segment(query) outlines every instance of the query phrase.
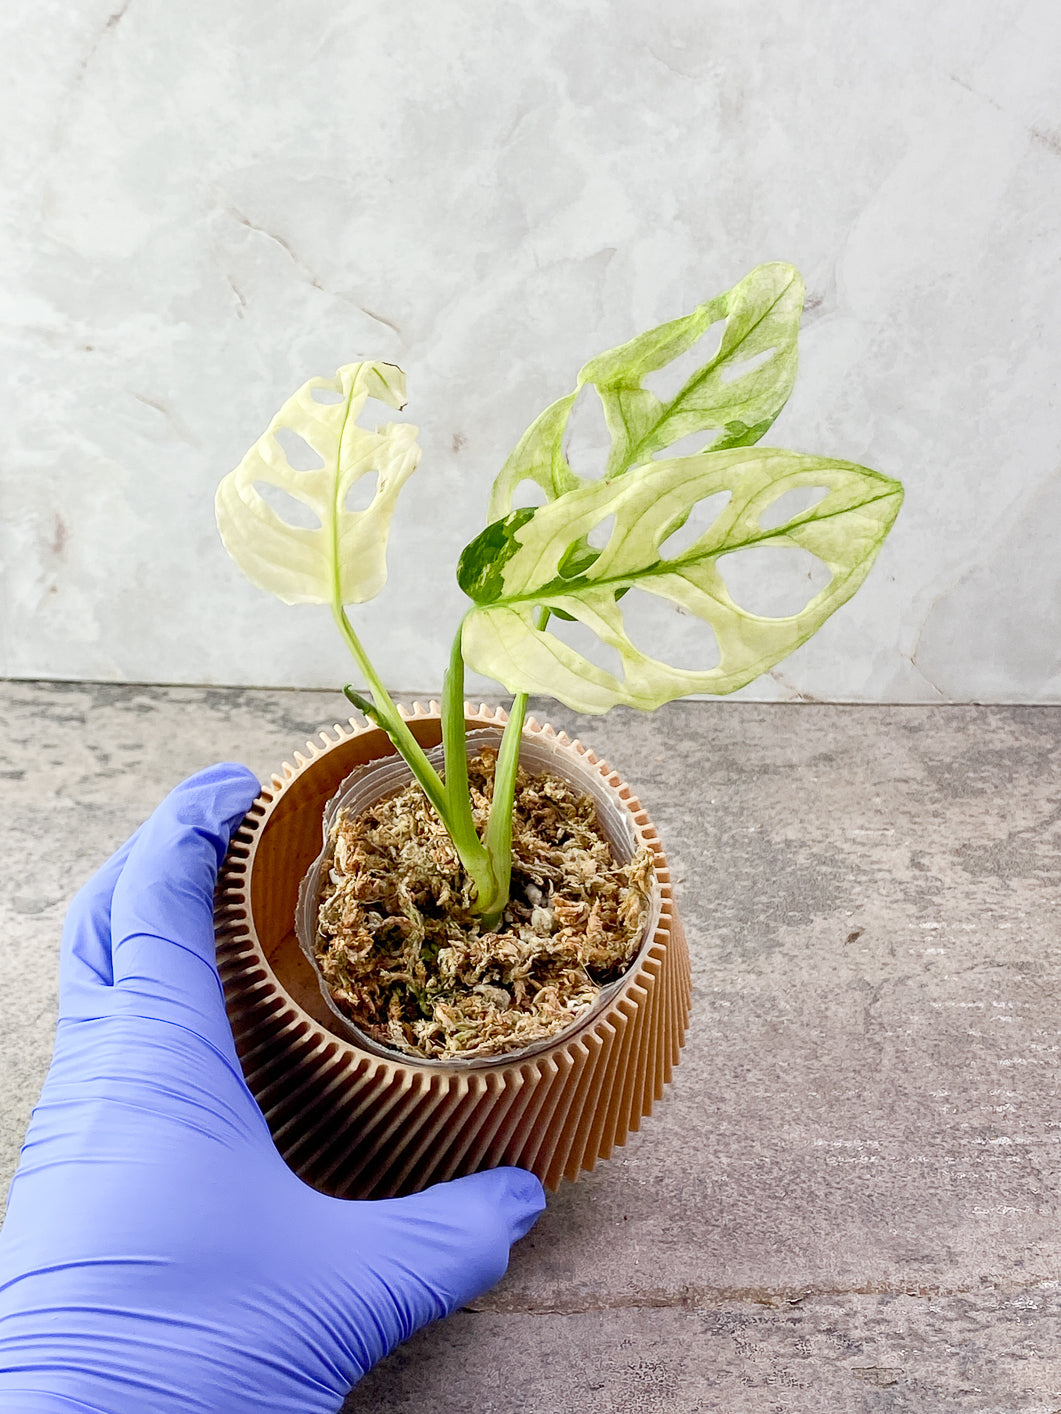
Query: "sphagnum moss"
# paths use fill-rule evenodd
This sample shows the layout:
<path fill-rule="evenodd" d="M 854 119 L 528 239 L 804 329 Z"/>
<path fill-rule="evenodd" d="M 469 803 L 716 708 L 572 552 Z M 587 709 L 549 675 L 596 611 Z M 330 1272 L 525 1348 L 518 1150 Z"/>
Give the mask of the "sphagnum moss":
<path fill-rule="evenodd" d="M 512 894 L 498 927 L 486 931 L 472 907 L 471 887 L 444 827 L 415 782 L 354 818 L 341 811 L 331 832 L 329 866 L 322 892 L 315 952 L 320 969 L 339 1008 L 372 1039 L 414 1057 L 436 1059 L 499 1056 L 553 1035 L 590 1011 L 602 988 L 625 972 L 638 951 L 648 913 L 652 874 L 651 852 L 642 845 L 628 863 L 618 863 L 598 821 L 593 799 L 558 777 L 518 771 L 513 818 Z M 469 783 L 475 824 L 484 825 L 492 800 L 496 755 L 487 750 L 469 760 Z"/>

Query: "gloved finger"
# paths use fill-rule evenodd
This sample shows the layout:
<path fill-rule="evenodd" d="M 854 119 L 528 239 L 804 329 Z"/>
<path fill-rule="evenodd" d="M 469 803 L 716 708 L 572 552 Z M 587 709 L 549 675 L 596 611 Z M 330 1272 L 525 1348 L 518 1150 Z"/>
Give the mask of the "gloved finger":
<path fill-rule="evenodd" d="M 111 987 L 113 982 L 110 923 L 113 890 L 130 851 L 139 833 L 139 828 L 97 871 L 80 889 L 69 906 L 63 925 L 59 976 L 61 1017 L 82 1012 L 86 1005 L 92 1007 L 92 997 Z"/>
<path fill-rule="evenodd" d="M 390 1349 L 426 1323 L 449 1314 L 489 1289 L 506 1271 L 511 1246 L 529 1230 L 545 1207 L 543 1186 L 532 1174 L 517 1168 L 500 1168 L 449 1181 L 407 1198 L 371 1203 L 374 1212 L 371 1265 L 381 1284 L 374 1303 Z M 364 1204 L 350 1204 L 350 1225 L 360 1224 L 359 1246 L 364 1250 Z"/>
<path fill-rule="evenodd" d="M 215 958 L 213 899 L 217 873 L 231 834 L 259 792 L 259 783 L 245 767 L 224 763 L 201 771 L 175 788 L 143 826 L 114 887 L 111 915 L 113 979 L 123 1009 L 143 1017 L 175 1022 L 207 1038 L 229 1055 L 233 1050 Z"/>

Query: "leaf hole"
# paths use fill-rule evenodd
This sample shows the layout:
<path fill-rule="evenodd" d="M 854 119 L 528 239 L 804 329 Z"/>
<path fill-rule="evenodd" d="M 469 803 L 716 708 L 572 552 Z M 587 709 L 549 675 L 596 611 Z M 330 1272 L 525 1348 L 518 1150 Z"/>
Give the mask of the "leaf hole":
<path fill-rule="evenodd" d="M 680 557 L 711 529 L 731 499 L 731 492 L 723 490 L 706 497 L 694 504 L 684 522 L 664 539 L 660 547 L 660 558 L 671 560 Z"/>
<path fill-rule="evenodd" d="M 726 325 L 726 320 L 718 320 L 709 326 L 691 347 L 660 368 L 644 374 L 641 379 L 642 386 L 666 404 L 672 401 L 694 375 L 717 357 L 722 341 Z"/>
<path fill-rule="evenodd" d="M 351 484 L 346 493 L 343 504 L 343 510 L 350 512 L 362 512 L 368 509 L 374 500 L 379 488 L 379 472 L 371 471 L 361 475 Z"/>
<path fill-rule="evenodd" d="M 799 486 L 786 491 L 766 507 L 759 517 L 759 524 L 765 531 L 779 528 L 816 505 L 829 494 L 829 488 L 817 486 Z"/>
<path fill-rule="evenodd" d="M 318 470 L 324 467 L 325 461 L 313 448 L 302 435 L 285 426 L 281 426 L 274 431 L 274 439 L 278 442 L 291 469 L 297 471 L 307 471 Z"/>
<path fill-rule="evenodd" d="M 253 483 L 254 488 L 265 502 L 287 526 L 316 530 L 321 528 L 321 522 L 318 516 L 305 502 L 272 483 L 257 480 Z"/>
<path fill-rule="evenodd" d="M 547 503 L 547 497 L 544 489 L 536 482 L 528 478 L 520 482 L 512 495 L 510 511 L 540 507 Z"/>
<path fill-rule="evenodd" d="M 769 618 L 786 618 L 798 615 L 831 580 L 831 571 L 822 561 L 805 549 L 793 546 L 752 546 L 721 557 L 718 566 L 732 600 L 747 612 Z"/>
<path fill-rule="evenodd" d="M 772 359 L 777 351 L 775 347 L 771 347 L 752 356 L 734 363 L 728 362 L 721 366 L 719 372 L 722 383 L 730 384 L 756 371 Z"/>
<path fill-rule="evenodd" d="M 568 418 L 563 439 L 563 455 L 577 476 L 597 479 L 605 472 L 611 445 L 611 438 L 605 421 L 602 402 L 596 388 L 586 383 L 580 390 Z"/>
<path fill-rule="evenodd" d="M 683 671 L 706 672 L 716 668 L 722 659 L 717 638 L 710 624 L 673 603 L 658 596 L 633 589 L 620 599 L 624 630 L 638 652 Z"/>
<path fill-rule="evenodd" d="M 719 432 L 715 427 L 687 434 L 652 455 L 654 460 L 668 460 L 697 454 L 708 449 L 718 440 Z"/>
<path fill-rule="evenodd" d="M 394 422 L 396 410 L 380 399 L 370 397 L 366 399 L 358 418 L 358 422 L 361 427 L 378 431 L 386 424 Z"/>
<path fill-rule="evenodd" d="M 596 524 L 589 532 L 586 538 L 590 546 L 594 549 L 602 551 L 607 547 L 615 528 L 616 522 L 616 516 L 614 512 Z"/>
<path fill-rule="evenodd" d="M 560 577 L 570 580 L 581 578 L 600 556 L 600 550 L 589 545 L 588 538 L 582 538 L 571 543 L 558 561 L 557 568 Z"/>
<path fill-rule="evenodd" d="M 551 636 L 573 649 L 589 664 L 609 674 L 620 682 L 624 681 L 625 673 L 621 656 L 617 650 L 605 642 L 589 627 L 577 619 L 565 620 L 553 616 L 549 619 L 546 635 Z"/>
<path fill-rule="evenodd" d="M 311 396 L 313 400 L 321 404 L 337 404 L 344 401 L 343 394 L 330 387 L 314 386 L 311 390 Z"/>

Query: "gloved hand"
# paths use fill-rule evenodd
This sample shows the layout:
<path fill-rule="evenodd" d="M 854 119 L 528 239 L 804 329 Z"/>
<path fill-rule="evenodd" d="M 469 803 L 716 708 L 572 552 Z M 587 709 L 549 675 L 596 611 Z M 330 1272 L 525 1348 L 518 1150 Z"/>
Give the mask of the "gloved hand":
<path fill-rule="evenodd" d="M 305 1186 L 281 1161 L 237 1061 L 214 959 L 212 892 L 229 836 L 259 790 L 244 768 L 218 765 L 181 784 L 74 899 L 63 933 L 60 1011 L 54 1058 L 22 1152 L 0 1241 L 0 1410 L 106 1414 L 293 1414 L 337 1410 L 352 1385 L 382 1356 L 428 1321 L 448 1314 L 492 1285 L 506 1269 L 510 1245 L 527 1231 L 544 1205 L 539 1181 L 518 1168 L 481 1172 L 403 1199 L 359 1203 L 328 1198 Z"/>

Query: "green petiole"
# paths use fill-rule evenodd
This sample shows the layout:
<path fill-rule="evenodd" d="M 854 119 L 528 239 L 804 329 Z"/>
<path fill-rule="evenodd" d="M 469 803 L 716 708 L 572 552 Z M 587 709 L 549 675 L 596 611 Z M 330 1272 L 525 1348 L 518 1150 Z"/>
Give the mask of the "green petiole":
<path fill-rule="evenodd" d="M 461 649 L 461 629 L 455 636 L 443 688 L 441 709 L 445 779 L 440 778 L 385 689 L 341 605 L 333 604 L 333 615 L 372 693 L 372 702 L 348 685 L 343 691 L 352 704 L 384 730 L 409 767 L 443 823 L 476 890 L 475 911 L 481 915 L 487 932 L 497 927 L 508 901 L 511 879 L 512 818 L 521 737 L 529 697 L 524 692 L 515 696 L 502 739 L 495 770 L 493 796 L 485 841 L 479 838 L 472 814 L 468 775 L 464 702 L 464 662 Z"/>
<path fill-rule="evenodd" d="M 372 704 L 352 688 L 343 689 L 349 700 L 385 731 L 440 818 L 476 891 L 476 911 L 497 923 L 509 898 L 510 863 L 480 839 L 473 820 L 468 781 L 463 692 L 464 677 L 460 630 L 455 637 L 449 670 L 445 676 L 442 711 L 445 781 L 439 776 L 383 685 L 340 603 L 332 602 L 333 615 L 351 653 L 371 690 Z M 513 762 L 508 793 L 506 850 L 511 844 L 511 813 L 516 769 Z"/>

